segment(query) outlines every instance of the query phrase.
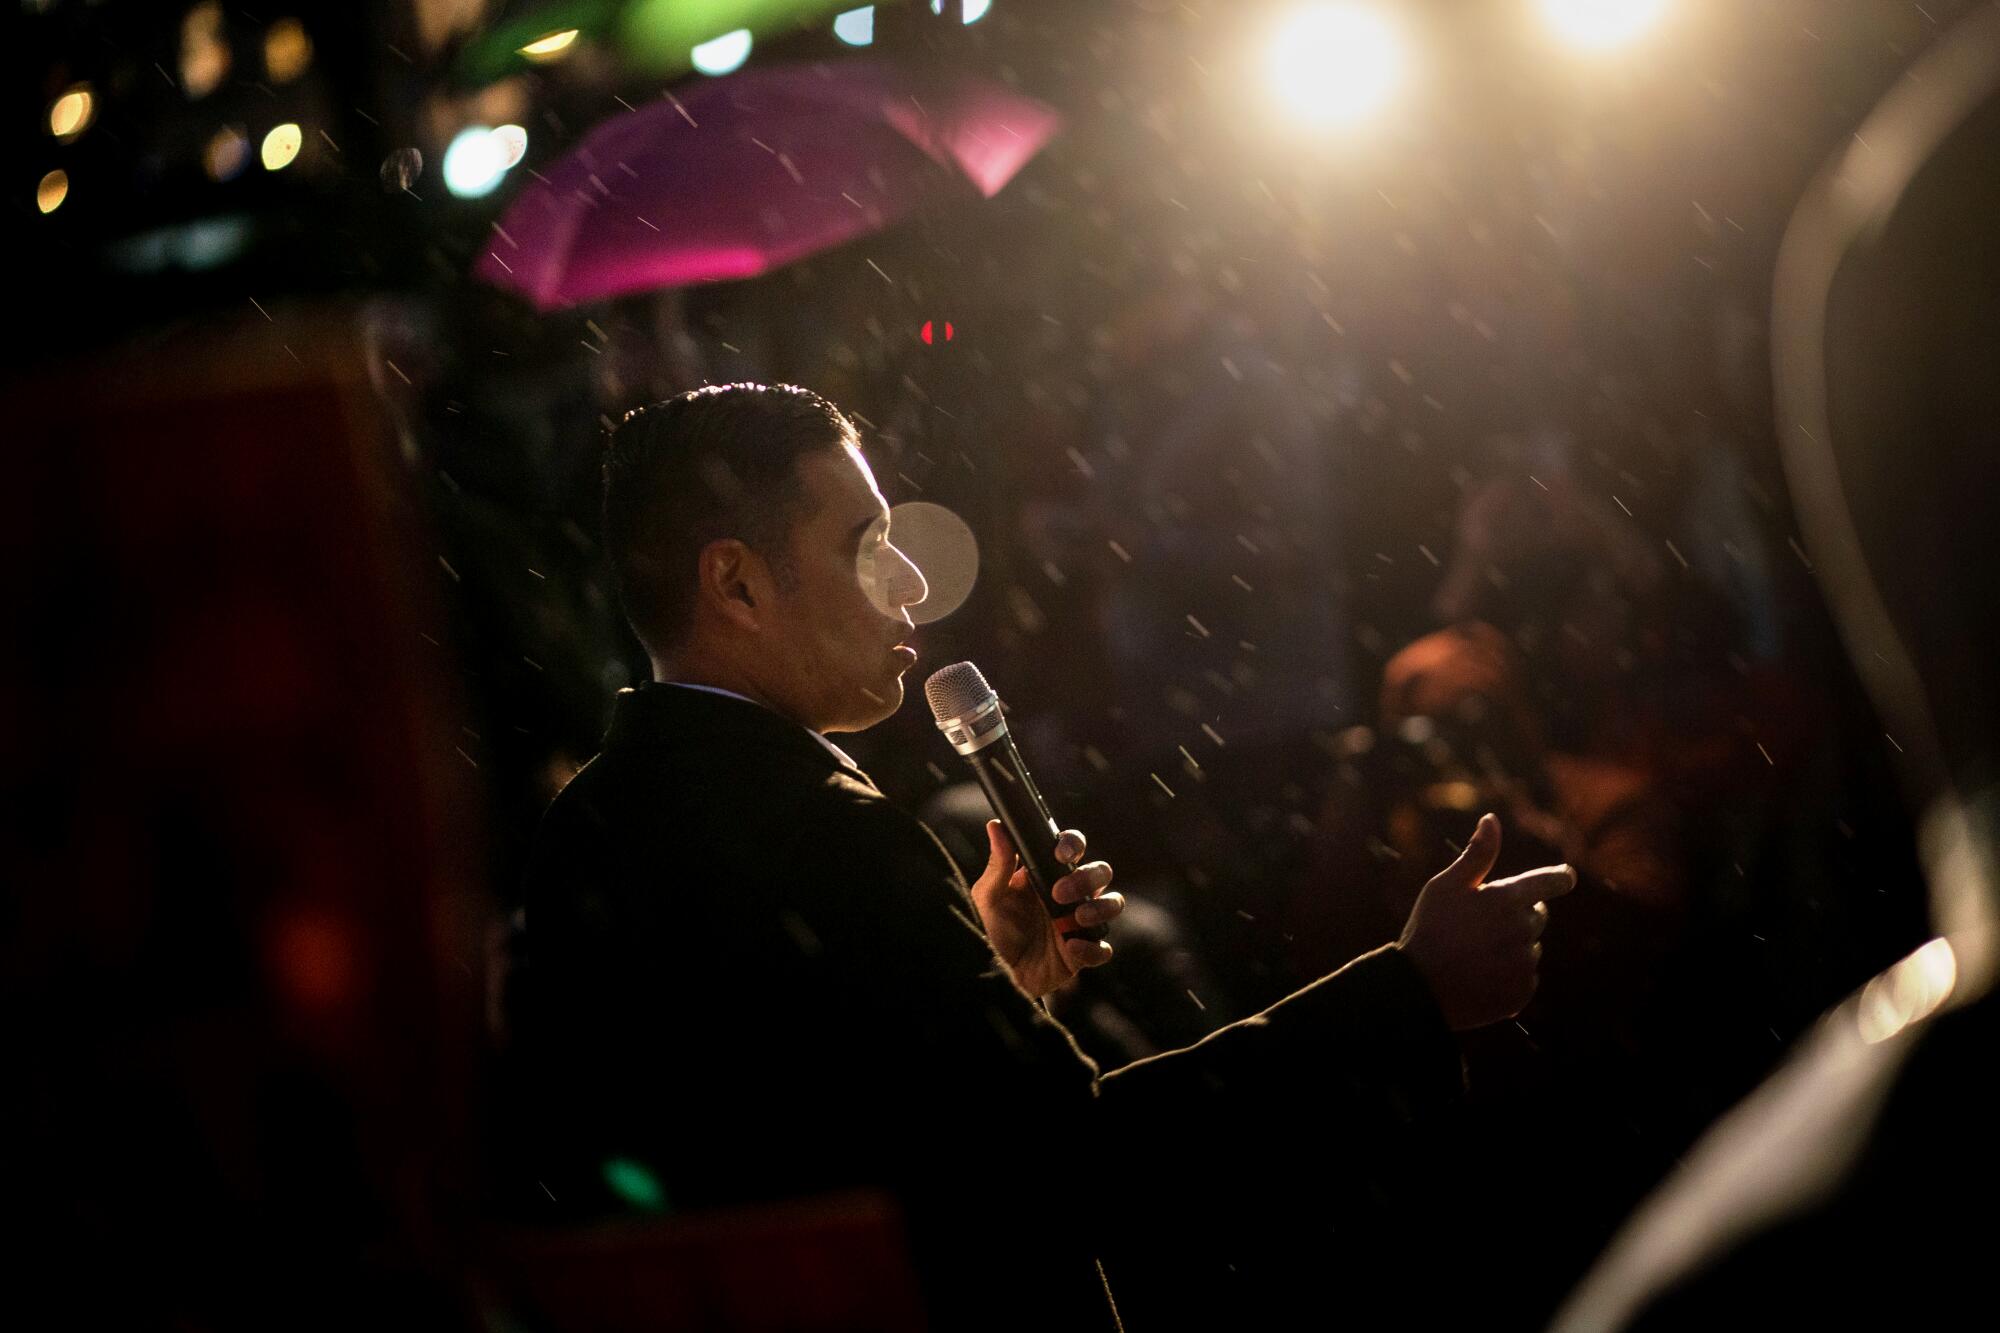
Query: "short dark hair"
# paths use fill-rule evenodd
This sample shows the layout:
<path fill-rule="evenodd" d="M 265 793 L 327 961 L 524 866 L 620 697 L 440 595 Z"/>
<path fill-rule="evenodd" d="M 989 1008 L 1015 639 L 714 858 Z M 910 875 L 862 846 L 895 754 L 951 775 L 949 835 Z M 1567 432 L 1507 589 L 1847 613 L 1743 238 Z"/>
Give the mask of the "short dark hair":
<path fill-rule="evenodd" d="M 761 553 L 786 576 L 790 532 L 805 498 L 797 467 L 799 459 L 818 450 L 858 444 L 854 425 L 826 398 L 797 386 L 743 383 L 705 387 L 632 410 L 609 434 L 603 465 L 603 532 L 627 618 L 649 651 L 666 651 L 678 646 L 692 625 L 699 554 L 710 542 L 733 536 Z"/>

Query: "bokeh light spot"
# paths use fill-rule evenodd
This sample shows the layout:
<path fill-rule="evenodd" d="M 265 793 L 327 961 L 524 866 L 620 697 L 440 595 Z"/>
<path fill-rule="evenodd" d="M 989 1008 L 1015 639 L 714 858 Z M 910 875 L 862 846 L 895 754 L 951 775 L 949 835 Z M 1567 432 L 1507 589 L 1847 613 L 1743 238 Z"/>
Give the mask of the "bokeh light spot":
<path fill-rule="evenodd" d="M 52 213 L 63 204 L 69 191 L 69 179 L 66 173 L 59 169 L 48 172 L 38 184 L 37 202 L 40 212 L 44 214 Z"/>
<path fill-rule="evenodd" d="M 250 147 L 246 134 L 236 126 L 223 126 L 211 137 L 204 149 L 204 167 L 211 179 L 221 182 L 233 179 L 245 169 L 249 161 Z"/>
<path fill-rule="evenodd" d="M 493 142 L 499 150 L 503 171 L 511 169 L 524 158 L 528 142 L 528 135 L 522 126 L 507 123 L 492 130 Z"/>
<path fill-rule="evenodd" d="M 264 37 L 264 56 L 266 72 L 271 82 L 278 84 L 291 82 L 303 74 L 310 65 L 313 51 L 312 43 L 302 23 L 297 18 L 281 18 L 271 25 Z"/>
<path fill-rule="evenodd" d="M 915 564 L 930 588 L 925 600 L 907 608 L 914 623 L 925 624 L 939 621 L 962 607 L 976 585 L 980 564 L 979 543 L 968 525 L 951 510 L 932 502 L 916 501 L 895 505 L 891 510 L 889 541 Z"/>
<path fill-rule="evenodd" d="M 1654 26 L 1666 8 L 1666 0 L 1541 0 L 1541 9 L 1551 28 L 1567 43 L 1586 50 L 1608 50 L 1633 41 Z"/>
<path fill-rule="evenodd" d="M 1266 70 L 1272 91 L 1291 116 L 1310 125 L 1328 127 L 1348 125 L 1360 121 L 1386 104 L 1404 78 L 1406 55 L 1402 33 L 1378 7 L 1356 3 L 1331 3 L 1308 6 L 1292 12 L 1273 32 L 1267 52 Z"/>
<path fill-rule="evenodd" d="M 301 128 L 296 123 L 288 122 L 274 127 L 264 138 L 260 151 L 261 163 L 267 171 L 277 171 L 289 166 L 296 158 L 302 145 L 303 139 Z"/>
<path fill-rule="evenodd" d="M 874 7 L 870 5 L 838 14 L 833 21 L 833 31 L 837 39 L 850 46 L 865 47 L 872 44 L 874 29 Z"/>
<path fill-rule="evenodd" d="M 50 107 L 48 117 L 49 132 L 62 142 L 69 142 L 80 136 L 94 120 L 95 102 L 91 86 L 87 83 L 78 83 L 66 90 Z"/>
<path fill-rule="evenodd" d="M 579 35 L 579 29 L 567 29 L 551 33 L 520 48 L 518 53 L 532 60 L 544 62 L 552 62 L 563 58 L 568 54 Z"/>
<path fill-rule="evenodd" d="M 691 52 L 691 60 L 695 69 L 707 75 L 720 76 L 734 71 L 746 61 L 753 47 L 753 35 L 748 28 L 740 28 L 695 46 Z"/>
<path fill-rule="evenodd" d="M 615 1158 L 605 1161 L 601 1170 L 606 1185 L 612 1192 L 629 1205 L 642 1211 L 663 1212 L 668 1210 L 668 1201 L 663 1187 L 655 1174 L 643 1164 L 628 1158 Z"/>
<path fill-rule="evenodd" d="M 354 996 L 358 981 L 353 938 L 348 923 L 330 913 L 309 907 L 291 912 L 278 921 L 270 944 L 280 983 L 296 1007 L 321 1014 L 343 1006 Z"/>
<path fill-rule="evenodd" d="M 491 129 L 485 126 L 471 126 L 461 131 L 447 148 L 442 167 L 446 187 L 453 195 L 463 198 L 479 198 L 491 193 L 506 173 L 506 146 L 496 139 Z"/>
<path fill-rule="evenodd" d="M 206 0 L 189 11 L 183 20 L 180 60 L 182 90 L 190 100 L 199 100 L 215 90 L 227 75 L 232 63 L 232 55 L 224 34 L 222 7 L 216 0 Z"/>

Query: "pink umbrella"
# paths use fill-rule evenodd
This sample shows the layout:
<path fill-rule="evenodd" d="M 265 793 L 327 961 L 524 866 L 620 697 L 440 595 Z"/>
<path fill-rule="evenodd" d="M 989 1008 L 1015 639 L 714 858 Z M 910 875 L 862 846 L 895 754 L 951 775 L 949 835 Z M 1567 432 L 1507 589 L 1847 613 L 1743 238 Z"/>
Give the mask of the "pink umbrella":
<path fill-rule="evenodd" d="M 957 194 L 995 195 L 1047 141 L 1060 123 L 1055 109 L 987 81 L 965 77 L 926 80 L 879 62 L 759 67 L 609 119 L 523 191 L 506 212 L 474 270 L 481 279 L 520 293 L 544 310 L 631 292 L 753 276 L 884 227 L 923 204 Z"/>

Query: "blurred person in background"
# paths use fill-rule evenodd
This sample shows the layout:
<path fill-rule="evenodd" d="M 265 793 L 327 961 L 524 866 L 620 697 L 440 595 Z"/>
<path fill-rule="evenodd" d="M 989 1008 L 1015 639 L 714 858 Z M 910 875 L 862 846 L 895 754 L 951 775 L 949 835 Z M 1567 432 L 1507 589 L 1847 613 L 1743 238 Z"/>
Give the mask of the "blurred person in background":
<path fill-rule="evenodd" d="M 2000 14 L 1985 6 L 1943 36 L 1884 100 L 1799 205 L 1779 256 L 1772 336 L 1786 467 L 1803 530 L 1859 674 L 1869 687 L 1916 808 L 1937 936 L 1826 1015 L 1783 1068 L 1717 1126 L 1628 1226 L 1556 1320 L 1563 1333 L 1706 1327 L 1749 1320 L 1845 1326 L 1973 1322 L 1992 1317 L 1990 1198 L 2000 1179 L 1989 1068 L 1996 1041 L 1995 950 L 2000 938 L 2000 706 L 1993 689 L 2000 632 L 2000 555 L 1990 511 L 2000 474 L 1993 433 L 2000 418 L 2000 248 L 1991 225 L 2000 198 Z"/>

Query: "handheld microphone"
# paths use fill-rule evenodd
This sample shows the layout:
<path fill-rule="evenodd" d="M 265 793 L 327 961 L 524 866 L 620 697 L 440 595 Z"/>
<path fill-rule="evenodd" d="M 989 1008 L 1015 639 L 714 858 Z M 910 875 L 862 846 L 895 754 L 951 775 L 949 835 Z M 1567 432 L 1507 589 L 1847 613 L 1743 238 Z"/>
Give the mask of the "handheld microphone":
<path fill-rule="evenodd" d="M 974 663 L 958 662 L 930 675 L 924 690 L 938 727 L 971 768 L 994 812 L 1009 835 L 1049 916 L 1059 923 L 1064 939 L 1103 940 L 1109 932 L 1106 926 L 1080 927 L 1071 918 L 1079 904 L 1059 905 L 1051 896 L 1053 884 L 1069 870 L 1053 855 L 1061 831 L 1026 768 L 1006 726 L 998 697 Z"/>

